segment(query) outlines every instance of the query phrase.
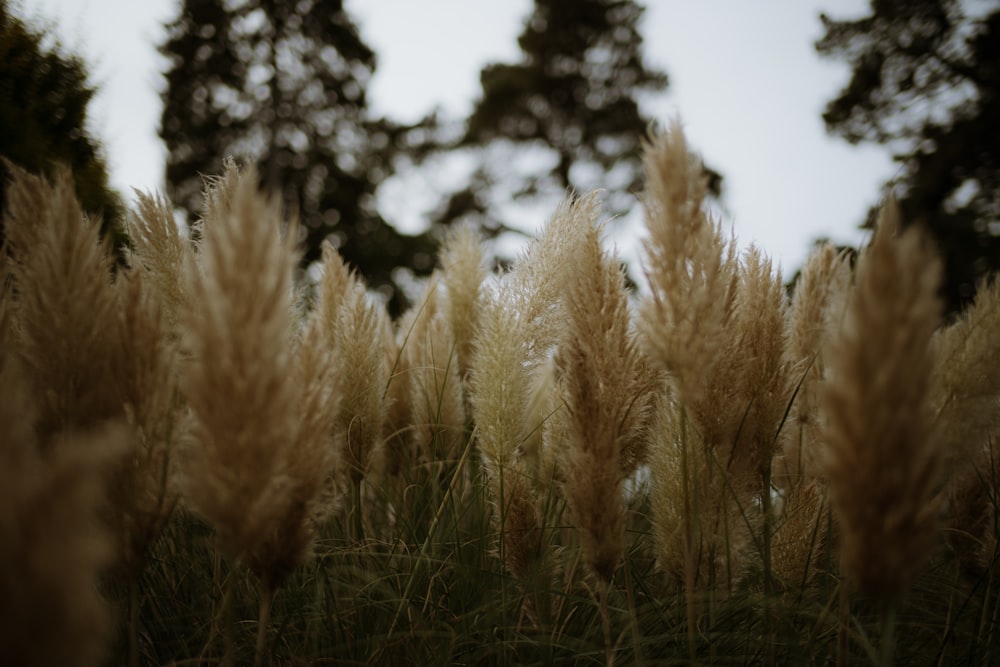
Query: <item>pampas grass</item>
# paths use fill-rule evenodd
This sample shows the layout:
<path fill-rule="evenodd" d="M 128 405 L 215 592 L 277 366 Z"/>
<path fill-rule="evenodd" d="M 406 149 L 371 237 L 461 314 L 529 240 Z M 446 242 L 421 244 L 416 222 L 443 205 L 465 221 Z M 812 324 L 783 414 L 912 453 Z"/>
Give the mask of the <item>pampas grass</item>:
<path fill-rule="evenodd" d="M 246 566 L 262 581 L 256 663 L 265 659 L 267 629 L 272 595 L 292 571 L 310 559 L 318 527 L 329 510 L 329 495 L 324 493 L 330 471 L 342 464 L 332 443 L 333 415 L 302 415 L 302 407 L 327 408 L 326 402 L 303 394 L 318 385 L 314 373 L 324 374 L 324 356 L 296 359 L 292 345 L 296 329 L 292 303 L 292 273 L 297 260 L 290 241 L 291 233 L 281 237 L 277 204 L 256 192 L 257 175 L 251 168 L 241 173 L 232 166 L 215 186 L 214 207 L 205 225 L 199 260 L 200 270 L 190 272 L 190 306 L 185 312 L 186 346 L 191 358 L 182 369 L 182 385 L 192 413 L 191 441 L 182 453 L 180 484 L 189 502 L 215 529 L 221 551 Z"/>
<path fill-rule="evenodd" d="M 134 211 L 130 211 L 127 219 L 129 239 L 135 248 L 131 258 L 136 268 L 148 276 L 147 280 L 152 283 L 158 296 L 166 326 L 171 333 L 176 333 L 180 313 L 187 300 L 184 290 L 186 283 L 184 276 L 192 251 L 191 245 L 182 238 L 180 230 L 174 220 L 172 207 L 163 196 L 146 193 L 137 193 L 137 203 Z"/>
<path fill-rule="evenodd" d="M 115 348 L 112 370 L 112 391 L 122 408 L 123 420 L 130 428 L 135 443 L 130 452 L 118 465 L 109 479 L 111 514 L 116 534 L 126 538 L 120 548 L 121 564 L 129 579 L 137 578 L 143 567 L 147 552 L 157 539 L 178 499 L 172 473 L 172 456 L 176 445 L 183 438 L 178 379 L 176 372 L 177 350 L 170 337 L 158 297 L 140 273 L 121 274 L 115 285 L 117 301 L 116 316 L 112 321 L 115 333 L 107 339 Z"/>
<path fill-rule="evenodd" d="M 798 380 L 793 406 L 780 438 L 781 448 L 775 467 L 781 485 L 786 488 L 819 475 L 820 447 L 818 393 L 825 369 L 822 351 L 831 332 L 838 328 L 843 316 L 843 310 L 851 279 L 851 270 L 846 256 L 836 251 L 832 244 L 823 244 L 814 250 L 802 272 L 794 292 L 787 320 L 787 337 L 786 360 L 793 378 Z"/>
<path fill-rule="evenodd" d="M 562 406 L 547 426 L 563 481 L 563 491 L 580 537 L 584 561 L 595 576 L 605 584 L 609 583 L 625 550 L 625 509 L 622 488 L 624 480 L 643 462 L 648 427 L 658 384 L 653 376 L 647 372 L 631 330 L 624 273 L 619 263 L 602 251 L 597 223 L 599 201 L 592 195 L 568 205 L 563 213 L 575 227 L 568 258 L 576 269 L 566 286 L 565 300 L 566 326 L 559 340 L 554 359 L 558 403 Z"/>
<path fill-rule="evenodd" d="M 891 200 L 883 207 L 872 243 L 860 257 L 855 286 L 840 330 L 834 334 L 824 355 L 829 372 L 821 399 L 826 419 L 823 428 L 825 446 L 822 474 L 829 480 L 831 499 L 840 530 L 842 568 L 863 592 L 887 603 L 899 600 L 928 556 L 935 537 L 939 507 L 933 500 L 939 484 L 944 453 L 929 433 L 928 389 L 933 362 L 929 343 L 942 311 L 937 292 L 941 265 L 916 227 L 898 236 L 899 211 Z"/>
<path fill-rule="evenodd" d="M 690 595 L 698 588 L 729 588 L 742 577 L 751 534 L 764 521 L 764 539 L 756 544 L 761 557 L 768 559 L 772 461 L 792 388 L 791 366 L 785 355 L 785 302 L 780 276 L 763 253 L 752 246 L 741 258 L 703 208 L 705 189 L 700 164 L 690 156 L 679 127 L 653 138 L 646 154 L 647 188 L 645 201 L 648 232 L 645 267 L 651 290 L 640 306 L 639 333 L 648 357 L 667 374 L 669 405 L 660 419 L 660 436 L 652 454 L 654 520 L 663 568 L 682 575 Z"/>
<path fill-rule="evenodd" d="M 996 529 L 993 510 L 997 505 L 998 464 L 996 447 L 1000 433 L 1000 347 L 995 342 L 1000 320 L 1000 284 L 995 278 L 981 286 L 971 307 L 950 325 L 937 331 L 932 341 L 935 357 L 930 389 L 932 437 L 945 455 L 946 469 L 953 475 L 944 492 L 948 511 L 948 538 L 964 568 L 971 572 L 980 572 L 989 568 L 996 554 Z"/>
<path fill-rule="evenodd" d="M 559 235 L 549 233 L 533 244 L 511 272 L 489 292 L 484 300 L 478 332 L 474 342 L 470 383 L 470 401 L 477 437 L 499 534 L 501 558 L 510 572 L 520 579 L 526 578 L 537 563 L 540 517 L 531 484 L 522 478 L 530 475 L 524 456 L 523 444 L 543 425 L 535 421 L 539 416 L 529 410 L 532 378 L 555 341 L 556 325 L 550 320 L 558 311 L 551 277 L 533 266 L 535 257 L 551 252 L 545 245 L 560 243 Z"/>
<path fill-rule="evenodd" d="M 400 320 L 399 334 L 402 338 L 402 367 L 406 371 L 400 378 L 407 385 L 404 399 L 409 407 L 410 428 L 408 434 L 409 446 L 417 465 L 430 466 L 437 462 L 451 464 L 458 460 L 466 440 L 465 433 L 466 422 L 464 389 L 459 358 L 459 343 L 454 330 L 439 273 L 429 279 L 423 299 Z M 475 324 L 473 320 L 466 323 L 467 327 Z"/>
<path fill-rule="evenodd" d="M 446 302 L 447 318 L 454 336 L 459 373 L 464 380 L 469 373 L 473 351 L 473 341 L 477 332 L 483 296 L 483 285 L 489 272 L 485 247 L 477 232 L 472 227 L 463 225 L 450 231 L 444 241 L 440 252 L 441 278 L 446 291 Z"/>
<path fill-rule="evenodd" d="M 126 435 L 122 430 L 104 431 L 90 435 L 61 436 L 43 452 L 33 442 L 11 438 L 21 415 L 9 415 L 11 406 L 4 406 L 2 466 L 3 507 L 0 522 L 0 594 L 3 622 L 0 632 L 0 662 L 11 665 L 99 665 L 106 654 L 110 623 L 110 608 L 98 592 L 98 575 L 113 559 L 111 536 L 97 519 L 103 501 L 102 470 L 108 454 L 119 450 Z M 7 393 L 11 377 L 3 377 Z"/>
<path fill-rule="evenodd" d="M 163 198 L 142 194 L 131 216 L 128 266 L 115 265 L 61 175 L 51 184 L 15 169 L 0 267 L 0 488 L 6 509 L 0 513 L 1 661 L 22 664 L 96 664 L 107 650 L 115 664 L 392 662 L 430 664 L 639 663 L 646 662 L 820 664 L 861 658 L 884 662 L 990 664 L 996 650 L 997 466 L 997 282 L 984 284 L 973 306 L 953 323 L 938 321 L 937 260 L 889 204 L 856 268 L 829 245 L 817 248 L 788 299 L 779 270 L 759 247 L 739 248 L 706 209 L 702 171 L 676 123 L 647 141 L 645 272 L 637 298 L 630 297 L 620 262 L 604 241 L 599 198 L 570 195 L 509 269 L 489 275 L 486 247 L 468 227 L 446 235 L 435 272 L 412 307 L 397 322 L 330 245 L 319 266 L 298 272 L 295 222 L 285 223 L 278 202 L 257 191 L 257 176 L 232 164 L 207 182 L 202 218 L 184 234 Z"/>
<path fill-rule="evenodd" d="M 986 444 L 988 436 L 1000 426 L 1000 412 L 996 409 L 1000 401 L 1000 348 L 995 344 L 997 332 L 1000 328 L 1000 282 L 994 278 L 980 286 L 973 303 L 954 323 L 937 331 L 932 341 L 934 352 L 934 366 L 929 387 L 934 437 L 953 465 L 977 455 Z"/>
<path fill-rule="evenodd" d="M 316 310 L 325 344 L 329 349 L 334 366 L 332 371 L 341 387 L 351 389 L 341 393 L 334 425 L 334 431 L 340 460 L 350 482 L 356 486 L 380 465 L 383 446 L 383 399 L 388 378 L 381 338 L 383 322 L 380 316 L 385 313 L 380 306 L 368 300 L 364 283 L 349 270 L 332 246 L 326 245 L 323 251 L 323 276 L 320 283 L 320 300 Z"/>
<path fill-rule="evenodd" d="M 98 593 L 98 575 L 113 561 L 112 537 L 97 517 L 103 505 L 103 478 L 105 466 L 120 452 L 128 435 L 122 428 L 109 428 L 90 433 L 60 434 L 41 447 L 36 434 L 37 409 L 24 367 L 9 346 L 9 319 L 0 315 L 0 423 L 0 596 L 0 663 L 7 665 L 44 666 L 51 665 L 90 666 L 103 664 L 110 627 L 110 608 Z M 5 294 L 4 306 L 10 304 Z"/>
<path fill-rule="evenodd" d="M 40 411 L 38 426 L 43 444 L 58 434 L 95 425 L 120 414 L 120 407 L 107 391 L 113 351 L 108 344 L 115 303 L 110 263 L 99 236 L 100 225 L 86 218 L 76 200 L 70 173 L 60 170 L 52 183 L 12 166 L 13 180 L 8 192 L 8 209 L 5 213 L 5 232 L 13 260 L 10 267 L 16 291 L 16 329 L 20 353 L 33 383 Z"/>
<path fill-rule="evenodd" d="M 645 217 L 649 235 L 644 244 L 646 255 L 644 267 L 650 290 L 649 296 L 643 300 L 637 325 L 644 348 L 652 359 L 669 373 L 687 402 L 695 402 L 709 390 L 706 372 L 726 340 L 726 324 L 731 308 L 736 278 L 735 246 L 724 238 L 721 224 L 710 219 L 704 208 L 707 185 L 700 165 L 689 151 L 679 125 L 675 124 L 670 130 L 656 136 L 646 148 L 644 158 L 646 178 Z"/>

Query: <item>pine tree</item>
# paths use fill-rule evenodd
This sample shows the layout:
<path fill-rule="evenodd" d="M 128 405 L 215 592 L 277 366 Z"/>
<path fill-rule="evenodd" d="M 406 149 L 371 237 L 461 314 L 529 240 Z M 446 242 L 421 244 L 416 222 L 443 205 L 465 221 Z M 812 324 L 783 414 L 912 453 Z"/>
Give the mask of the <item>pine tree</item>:
<path fill-rule="evenodd" d="M 481 220 L 490 206 L 488 191 L 504 183 L 515 199 L 539 195 L 557 197 L 569 188 L 582 193 L 599 187 L 606 191 L 605 206 L 614 214 L 630 210 L 641 185 L 640 143 L 651 122 L 640 110 L 639 96 L 665 90 L 669 77 L 643 60 L 640 25 L 644 9 L 633 0 L 537 0 L 518 41 L 523 54 L 519 63 L 493 63 L 481 71 L 482 93 L 468 119 L 465 133 L 458 145 L 464 147 L 511 147 L 535 149 L 544 165 L 531 173 L 507 173 L 508 160 L 494 158 L 487 153 L 465 189 L 453 193 L 438 216 L 447 221 L 471 214 Z M 717 193 L 721 176 L 708 170 L 713 192 Z"/>
<path fill-rule="evenodd" d="M 57 43 L 49 47 L 45 45 L 48 40 L 44 33 L 29 26 L 10 12 L 7 0 L 0 0 L 0 156 L 30 172 L 44 174 L 51 178 L 56 168 L 68 168 L 72 171 L 77 195 L 85 212 L 102 220 L 102 231 L 113 235 L 117 243 L 123 240 L 121 225 L 125 209 L 119 195 L 109 187 L 108 172 L 101 144 L 87 129 L 87 109 L 96 89 L 89 83 L 85 62 L 77 56 L 65 54 Z M 6 165 L 0 160 L 0 216 L 5 209 L 6 192 L 9 176 Z"/>
<path fill-rule="evenodd" d="M 371 286 L 392 291 L 392 270 L 405 265 L 422 274 L 430 270 L 433 253 L 431 236 L 406 237 L 387 224 L 375 208 L 374 189 L 391 171 L 393 154 L 406 139 L 407 128 L 369 117 L 365 89 L 375 69 L 375 54 L 362 39 L 340 0 L 304 0 L 294 3 L 277 0 L 184 0 L 179 17 L 168 26 L 168 38 L 160 49 L 170 60 L 160 133 L 168 148 L 166 179 L 170 197 L 193 218 L 198 216 L 204 175 L 220 174 L 226 156 L 257 164 L 263 187 L 282 196 L 289 212 L 299 215 L 305 235 L 305 264 L 320 258 L 322 241 L 330 239 L 347 261 L 364 275 Z"/>
<path fill-rule="evenodd" d="M 995 130 L 1000 113 L 1000 11 L 994 3 L 980 6 L 959 0 L 873 0 L 869 14 L 854 20 L 835 20 L 822 15 L 826 34 L 815 44 L 820 55 L 849 62 L 853 71 L 850 81 L 828 105 L 823 115 L 828 130 L 852 143 L 868 142 L 889 145 L 901 167 L 895 190 L 906 222 L 926 224 L 945 258 L 944 296 L 952 312 L 972 300 L 977 282 L 1000 267 L 1000 134 Z"/>

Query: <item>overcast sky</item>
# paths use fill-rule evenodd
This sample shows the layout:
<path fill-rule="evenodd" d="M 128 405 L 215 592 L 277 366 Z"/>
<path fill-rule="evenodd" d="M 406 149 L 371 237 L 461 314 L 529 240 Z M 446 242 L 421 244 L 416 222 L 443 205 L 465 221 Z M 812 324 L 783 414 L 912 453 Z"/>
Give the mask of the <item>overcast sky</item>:
<path fill-rule="evenodd" d="M 821 32 L 820 11 L 838 18 L 858 16 L 867 10 L 865 0 L 649 0 L 642 28 L 648 62 L 669 72 L 669 90 L 646 108 L 660 122 L 680 117 L 691 145 L 725 177 L 726 222 L 731 224 L 742 246 L 755 241 L 783 266 L 787 277 L 799 267 L 817 236 L 855 245 L 863 238 L 855 227 L 895 169 L 885 148 L 851 146 L 825 134 L 820 114 L 826 101 L 839 91 L 850 75 L 847 65 L 819 60 L 812 45 Z M 485 61 L 514 61 L 518 56 L 516 38 L 533 3 L 528 0 L 346 0 L 346 7 L 361 27 L 362 37 L 378 54 L 379 63 L 369 96 L 376 111 L 400 120 L 413 120 L 436 108 L 458 119 L 469 110 L 478 90 L 478 74 Z M 129 195 L 132 189 L 161 189 L 165 151 L 157 136 L 163 63 L 155 48 L 164 36 L 163 23 L 174 17 L 180 4 L 173 0 L 22 0 L 20 12 L 35 24 L 48 21 L 69 49 L 84 55 L 100 92 L 91 107 L 93 132 L 106 142 L 113 185 Z M 613 239 L 624 255 L 634 257 L 640 231 L 635 226 Z"/>

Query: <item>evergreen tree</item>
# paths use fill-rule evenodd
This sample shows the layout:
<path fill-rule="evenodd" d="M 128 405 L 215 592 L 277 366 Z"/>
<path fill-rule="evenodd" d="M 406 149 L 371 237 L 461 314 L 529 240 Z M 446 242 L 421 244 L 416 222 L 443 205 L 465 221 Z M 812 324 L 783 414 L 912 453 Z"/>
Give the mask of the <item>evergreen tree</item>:
<path fill-rule="evenodd" d="M 89 83 L 85 64 L 79 57 L 62 53 L 57 43 L 50 47 L 45 46 L 46 36 L 30 27 L 11 13 L 7 0 L 0 0 L 0 156 L 26 170 L 51 176 L 57 167 L 63 166 L 72 169 L 77 195 L 85 212 L 102 220 L 103 232 L 113 234 L 117 242 L 123 241 L 121 225 L 125 208 L 119 196 L 109 186 L 107 169 L 100 142 L 91 136 L 86 128 L 87 108 L 96 90 Z M 0 221 L 6 206 L 6 189 L 10 178 L 7 165 L 0 160 Z"/>
<path fill-rule="evenodd" d="M 1000 134 L 996 131 L 1000 112 L 1000 9 L 993 3 L 979 6 L 979 16 L 971 13 L 977 5 L 959 0 L 872 0 L 870 14 L 855 20 L 835 20 L 822 15 L 825 34 L 816 44 L 819 54 L 849 62 L 853 70 L 849 83 L 828 105 L 823 116 L 827 129 L 852 143 L 871 142 L 889 145 L 901 167 L 896 190 L 906 221 L 925 223 L 938 244 L 946 261 L 944 295 L 952 311 L 971 300 L 977 281 L 1000 267 Z"/>
<path fill-rule="evenodd" d="M 409 129 L 368 117 L 365 89 L 375 67 L 375 53 L 367 46 L 339 0 L 304 0 L 294 3 L 277 0 L 183 0 L 179 17 L 168 26 L 168 38 L 160 49 L 170 60 L 160 133 L 168 148 L 166 179 L 170 197 L 192 217 L 197 217 L 204 176 L 221 173 L 223 160 L 228 156 L 258 164 L 263 186 L 282 197 L 290 212 L 298 213 L 305 233 L 305 264 L 319 258 L 322 240 L 330 239 L 349 263 L 361 271 L 371 286 L 391 289 L 393 269 L 404 265 L 421 274 L 430 270 L 434 250 L 431 236 L 403 236 L 382 219 L 375 208 L 374 190 L 392 169 L 392 157 L 406 141 Z"/>
<path fill-rule="evenodd" d="M 511 160 L 487 154 L 465 189 L 452 193 L 439 215 L 444 221 L 470 215 L 482 219 L 492 204 L 486 192 L 502 183 L 516 183 L 507 187 L 514 199 L 538 195 L 559 196 L 569 188 L 580 192 L 598 188 L 606 189 L 606 205 L 612 213 L 623 213 L 633 207 L 642 176 L 640 143 L 651 121 L 641 113 L 638 96 L 665 90 L 668 76 L 644 62 L 639 25 L 644 9 L 633 0 L 537 0 L 518 42 L 523 53 L 519 63 L 487 65 L 481 72 L 482 95 L 476 103 L 458 146 L 533 148 L 540 154 L 532 172 L 506 173 Z M 721 176 L 708 170 L 713 192 L 717 193 Z M 502 229 L 502 221 L 484 221 Z"/>

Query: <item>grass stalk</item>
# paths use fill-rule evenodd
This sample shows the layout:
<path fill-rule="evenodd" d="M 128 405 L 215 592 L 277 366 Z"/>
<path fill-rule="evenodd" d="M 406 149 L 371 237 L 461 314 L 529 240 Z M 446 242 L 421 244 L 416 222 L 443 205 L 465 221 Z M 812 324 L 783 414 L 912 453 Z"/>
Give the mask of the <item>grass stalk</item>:
<path fill-rule="evenodd" d="M 500 563 L 505 563 L 507 559 L 506 521 L 508 505 L 505 492 L 506 488 L 504 481 L 505 466 L 500 466 L 498 473 L 499 483 L 498 487 L 500 516 L 499 521 L 499 529 L 498 552 Z M 508 606 L 508 595 L 507 588 L 508 576 L 503 576 L 500 580 L 501 609 L 506 610 Z M 500 638 L 503 649 L 503 664 L 507 664 L 507 658 L 506 623 L 500 629 Z"/>
<path fill-rule="evenodd" d="M 237 624 L 235 610 L 235 592 L 236 584 L 235 569 L 226 574 L 225 590 L 221 606 L 222 623 L 225 627 L 224 634 L 224 641 L 225 649 L 221 664 L 225 667 L 232 667 L 235 663 Z"/>
<path fill-rule="evenodd" d="M 895 639 L 897 620 L 897 610 L 898 602 L 895 600 L 890 600 L 882 610 L 881 623 L 880 664 L 884 667 L 888 667 L 892 665 L 895 652 Z"/>
<path fill-rule="evenodd" d="M 683 512 L 685 524 L 684 529 L 684 586 L 687 642 L 690 663 L 695 664 L 697 654 L 696 633 L 695 579 L 696 574 L 695 551 L 697 547 L 698 535 L 697 519 L 691 496 L 693 492 L 691 466 L 688 454 L 688 443 L 686 435 L 686 412 L 682 410 L 680 417 L 680 442 L 681 466 L 683 477 Z"/>
<path fill-rule="evenodd" d="M 776 643 L 773 606 L 774 602 L 774 589 L 772 575 L 772 552 L 771 554 L 773 526 L 774 521 L 772 509 L 771 482 L 771 466 L 768 465 L 765 475 L 761 498 L 763 514 L 762 558 L 763 562 L 764 595 L 763 606 L 765 630 L 767 645 L 767 663 L 771 666 L 776 665 Z"/>
<path fill-rule="evenodd" d="M 462 476 L 462 472 L 471 454 L 474 434 L 469 437 L 462 455 L 454 471 L 447 490 L 435 514 L 414 565 L 414 569 L 410 576 L 387 632 L 385 642 L 379 652 L 390 644 L 404 609 L 410 598 L 419 568 L 425 560 L 431 543 L 436 534 L 437 528 L 448 504 L 450 503 L 456 487 Z"/>
<path fill-rule="evenodd" d="M 623 560 L 625 583 L 625 587 L 629 609 L 630 619 L 630 627 L 632 634 L 633 652 L 634 650 L 633 664 L 640 666 L 645 664 L 642 648 L 642 636 L 641 627 L 636 607 L 634 585 L 632 574 L 631 560 L 627 555 Z"/>
<path fill-rule="evenodd" d="M 613 667 L 614 663 L 614 645 L 612 641 L 611 622 L 608 604 L 608 590 L 610 586 L 610 582 L 602 580 L 598 584 L 599 599 L 606 661 L 607 667 Z"/>
<path fill-rule="evenodd" d="M 849 662 L 849 637 L 850 615 L 850 595 L 846 582 L 841 581 L 838 592 L 839 597 L 837 642 L 836 651 L 836 661 L 837 667 L 845 667 Z"/>
<path fill-rule="evenodd" d="M 139 662 L 138 639 L 138 629 L 140 613 L 140 602 L 138 577 L 133 576 L 129 578 L 128 590 L 129 596 L 128 650 L 128 663 L 130 667 L 138 667 Z"/>
<path fill-rule="evenodd" d="M 353 491 L 353 501 L 354 529 L 355 537 L 354 542 L 359 545 L 363 545 L 365 540 L 365 535 L 362 504 L 363 500 L 363 487 L 364 479 L 360 477 L 354 480 Z"/>
<path fill-rule="evenodd" d="M 261 584 L 258 618 L 258 624 L 255 649 L 254 667 L 263 667 L 269 663 L 268 654 L 269 624 L 270 616 L 275 589 L 269 578 L 265 578 Z"/>
<path fill-rule="evenodd" d="M 229 576 L 224 577 L 222 570 L 223 566 L 222 555 L 216 550 L 212 558 L 212 570 L 213 592 L 222 589 L 222 599 L 218 602 L 213 614 L 207 638 L 198 659 L 199 662 L 206 660 L 217 634 L 222 633 L 221 626 L 225 623 L 227 618 L 226 611 L 228 607 L 232 589 Z M 227 638 L 227 654 L 229 640 Z"/>

